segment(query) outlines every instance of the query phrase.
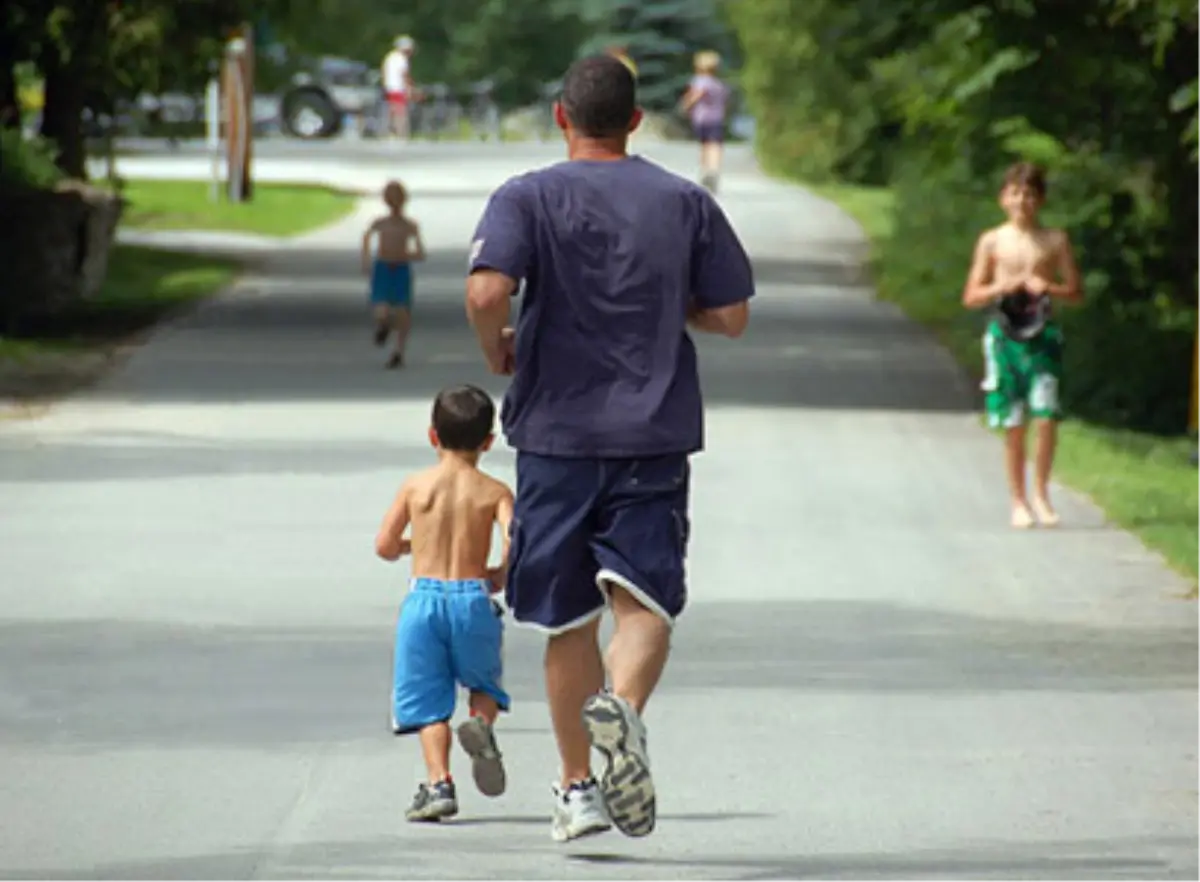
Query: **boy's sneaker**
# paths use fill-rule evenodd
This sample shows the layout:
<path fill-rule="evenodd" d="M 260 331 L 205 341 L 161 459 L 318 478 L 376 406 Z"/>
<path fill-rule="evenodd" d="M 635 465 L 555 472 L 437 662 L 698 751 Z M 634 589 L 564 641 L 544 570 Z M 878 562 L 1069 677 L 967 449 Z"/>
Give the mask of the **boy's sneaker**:
<path fill-rule="evenodd" d="M 573 783 L 565 789 L 556 784 L 551 787 L 555 800 L 551 834 L 554 841 L 563 842 L 608 831 L 612 826 L 605 811 L 599 786 L 593 777 L 585 781 Z"/>
<path fill-rule="evenodd" d="M 497 797 L 504 793 L 506 786 L 506 775 L 502 760 L 502 756 L 497 746 L 492 727 L 481 717 L 472 717 L 458 727 L 457 734 L 460 745 L 472 760 L 473 766 L 473 778 L 480 792 L 488 797 Z"/>
<path fill-rule="evenodd" d="M 600 788 L 609 817 L 618 829 L 627 836 L 636 837 L 646 836 L 654 830 L 656 819 L 656 799 L 647 752 L 645 727 L 635 709 L 624 700 L 610 693 L 600 693 L 589 698 L 585 704 L 582 716 L 592 744 L 606 758 L 606 768 L 600 783 Z"/>
<path fill-rule="evenodd" d="M 421 783 L 405 816 L 408 821 L 417 822 L 436 821 L 456 815 L 458 811 L 455 786 L 452 781 L 446 780 L 435 784 Z"/>

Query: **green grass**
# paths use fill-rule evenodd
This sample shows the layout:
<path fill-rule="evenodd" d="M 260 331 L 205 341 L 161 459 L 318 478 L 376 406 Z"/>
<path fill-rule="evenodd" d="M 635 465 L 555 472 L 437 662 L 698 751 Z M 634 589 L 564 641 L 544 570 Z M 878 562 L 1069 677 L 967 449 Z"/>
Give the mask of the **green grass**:
<path fill-rule="evenodd" d="M 1176 569 L 1195 578 L 1200 550 L 1197 470 L 1190 460 L 1197 444 L 1188 438 L 1167 438 L 1136 432 L 1115 430 L 1069 419 L 1062 424 L 1055 472 L 1066 484 L 1090 496 L 1115 523 L 1135 534 L 1149 547 L 1159 552 Z M 890 285 L 885 268 L 873 260 L 873 269 L 880 296 L 897 304 L 911 318 L 930 327 L 963 368 L 974 377 L 979 375 L 978 324 L 951 293 Z M 888 190 L 840 185 L 812 186 L 813 192 L 837 204 L 861 225 L 874 245 L 884 243 L 893 230 L 892 197 Z"/>
<path fill-rule="evenodd" d="M 223 192 L 218 192 L 218 201 L 211 201 L 209 181 L 130 180 L 123 183 L 122 194 L 128 203 L 122 219 L 123 226 L 135 229 L 162 230 L 215 230 L 253 233 L 272 236 L 291 236 L 324 226 L 348 214 L 356 203 L 356 196 L 321 187 L 300 185 L 255 184 L 252 200 L 245 203 L 231 203 Z"/>
<path fill-rule="evenodd" d="M 0 392 L 19 398 L 53 397 L 65 393 L 92 378 L 103 355 L 167 317 L 211 295 L 232 281 L 239 269 L 237 262 L 213 257 L 118 245 L 111 252 L 106 280 L 98 295 L 52 318 L 28 323 L 20 337 L 0 338 Z"/>

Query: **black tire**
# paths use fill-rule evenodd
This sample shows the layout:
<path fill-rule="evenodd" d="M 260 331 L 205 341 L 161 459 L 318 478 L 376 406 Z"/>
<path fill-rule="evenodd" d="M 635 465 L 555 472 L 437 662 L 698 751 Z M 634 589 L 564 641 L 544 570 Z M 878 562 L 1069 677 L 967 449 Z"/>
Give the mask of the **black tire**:
<path fill-rule="evenodd" d="M 340 126 L 341 120 L 336 108 L 331 100 L 321 92 L 309 89 L 305 89 L 285 95 L 282 110 L 282 121 L 284 129 L 293 137 L 305 140 L 314 140 L 328 138 L 336 134 Z"/>

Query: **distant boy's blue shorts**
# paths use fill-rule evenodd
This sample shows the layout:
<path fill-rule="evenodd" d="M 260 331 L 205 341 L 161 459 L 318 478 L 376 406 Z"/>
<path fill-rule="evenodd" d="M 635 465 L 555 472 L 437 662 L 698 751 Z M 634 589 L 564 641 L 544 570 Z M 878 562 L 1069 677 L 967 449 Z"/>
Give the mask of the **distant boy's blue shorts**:
<path fill-rule="evenodd" d="M 638 459 L 599 459 L 552 457 L 519 451 L 516 463 L 517 479 L 505 600 L 516 621 L 553 634 L 571 630 L 599 617 L 607 603 L 606 586 L 619 585 L 671 624 L 686 606 L 685 559 L 690 530 L 689 505 L 690 467 L 686 453 Z"/>
<path fill-rule="evenodd" d="M 411 303 L 412 283 L 411 266 L 407 263 L 390 264 L 377 259 L 373 265 L 370 293 L 370 302 L 374 305 L 386 305 L 401 308 L 409 308 Z"/>
<path fill-rule="evenodd" d="M 507 712 L 511 700 L 502 687 L 502 623 L 499 609 L 490 596 L 490 585 L 483 580 L 447 580 L 416 578 L 403 602 L 398 619 L 394 660 L 392 727 L 396 735 L 413 732 L 432 724 L 450 720 L 456 707 L 456 685 L 491 696 Z"/>

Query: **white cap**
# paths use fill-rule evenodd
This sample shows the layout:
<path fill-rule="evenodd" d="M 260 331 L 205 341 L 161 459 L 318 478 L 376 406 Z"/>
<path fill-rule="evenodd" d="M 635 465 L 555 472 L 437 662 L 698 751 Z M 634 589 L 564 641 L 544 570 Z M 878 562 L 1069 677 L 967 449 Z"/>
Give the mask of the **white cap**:
<path fill-rule="evenodd" d="M 394 47 L 402 51 L 414 49 L 414 41 L 409 35 L 403 35 L 396 38 Z"/>

